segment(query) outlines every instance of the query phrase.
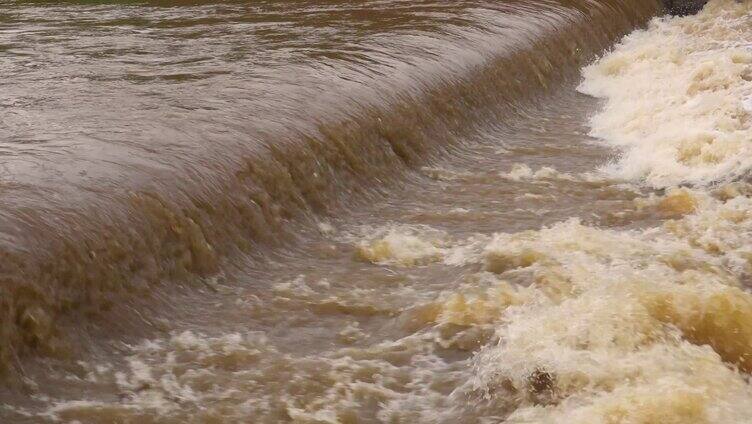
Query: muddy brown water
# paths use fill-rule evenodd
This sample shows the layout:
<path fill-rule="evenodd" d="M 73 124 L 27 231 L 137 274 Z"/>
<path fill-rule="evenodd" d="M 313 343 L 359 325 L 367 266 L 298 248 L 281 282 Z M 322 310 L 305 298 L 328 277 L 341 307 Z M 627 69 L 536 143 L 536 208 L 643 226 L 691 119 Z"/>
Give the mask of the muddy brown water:
<path fill-rule="evenodd" d="M 576 91 L 583 68 L 621 37 L 661 11 L 658 1 L 581 0 L 491 1 L 332 1 L 0 2 L 0 360 L 5 385 L 0 392 L 0 421 L 12 423 L 239 423 L 501 422 L 522 404 L 545 406 L 556 377 L 536 369 L 527 390 L 503 379 L 483 391 L 462 389 L 477 378 L 473 357 L 483 345 L 500 343 L 489 318 L 479 318 L 461 308 L 495 317 L 496 309 L 467 301 L 495 285 L 497 275 L 522 288 L 532 285 L 530 273 L 470 259 L 493 234 L 536 230 L 575 218 L 584 225 L 633 232 L 682 214 L 669 207 L 643 208 L 634 199 L 663 194 L 628 182 L 598 177 L 595 169 L 615 159 L 617 152 L 589 136 L 588 120 L 603 103 Z"/>

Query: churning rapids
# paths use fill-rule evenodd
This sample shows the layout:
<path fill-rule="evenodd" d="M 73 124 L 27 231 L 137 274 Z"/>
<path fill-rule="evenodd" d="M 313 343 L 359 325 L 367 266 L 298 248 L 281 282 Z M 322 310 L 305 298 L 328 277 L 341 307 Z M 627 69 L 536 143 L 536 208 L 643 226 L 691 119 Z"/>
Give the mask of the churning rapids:
<path fill-rule="evenodd" d="M 326 0 L 95 2 L 0 1 L 0 423 L 480 423 L 716 424 L 752 421 L 752 1 L 711 0 L 697 16 L 665 17 L 659 0 Z"/>

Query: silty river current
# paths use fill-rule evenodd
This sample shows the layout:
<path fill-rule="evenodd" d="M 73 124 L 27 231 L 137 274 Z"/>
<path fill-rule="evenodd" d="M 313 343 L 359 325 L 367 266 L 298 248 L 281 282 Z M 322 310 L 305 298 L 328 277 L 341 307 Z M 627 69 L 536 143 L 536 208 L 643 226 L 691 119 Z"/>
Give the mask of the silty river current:
<path fill-rule="evenodd" d="M 696 16 L 667 16 L 658 0 L 436 0 L 82 1 L 0 1 L 0 423 L 312 423 L 510 423 L 687 424 L 752 422 L 752 140 L 752 1 L 712 0 Z"/>

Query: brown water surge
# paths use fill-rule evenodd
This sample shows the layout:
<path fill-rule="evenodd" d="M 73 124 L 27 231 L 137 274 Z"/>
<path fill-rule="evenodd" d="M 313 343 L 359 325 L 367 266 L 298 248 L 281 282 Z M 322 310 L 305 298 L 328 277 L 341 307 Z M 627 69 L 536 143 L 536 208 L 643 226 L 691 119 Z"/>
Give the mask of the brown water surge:
<path fill-rule="evenodd" d="M 320 215 L 339 214 L 378 198 L 411 169 L 431 163 L 476 127 L 513 115 L 519 103 L 542 95 L 570 76 L 615 38 L 655 13 L 658 4 L 648 0 L 639 2 L 600 1 L 487 3 L 478 1 L 455 4 L 424 2 L 264 2 L 255 4 L 127 5 L 42 5 L 8 2 L 0 19 L 2 114 L 1 126 L 2 182 L 0 288 L 1 339 L 0 358 L 5 366 L 33 349 L 47 354 L 66 354 L 55 324 L 63 317 L 96 321 L 100 313 L 151 295 L 158 288 L 212 274 L 223 268 L 222 259 L 245 253 L 263 259 L 275 243 L 296 241 L 296 229 Z"/>

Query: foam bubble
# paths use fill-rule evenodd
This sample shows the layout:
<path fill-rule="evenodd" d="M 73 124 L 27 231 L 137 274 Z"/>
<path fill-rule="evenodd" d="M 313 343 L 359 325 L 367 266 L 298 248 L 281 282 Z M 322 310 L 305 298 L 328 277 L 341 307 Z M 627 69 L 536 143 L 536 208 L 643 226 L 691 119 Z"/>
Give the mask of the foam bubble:
<path fill-rule="evenodd" d="M 743 400 L 752 394 L 752 387 L 743 373 L 752 370 L 752 296 L 739 286 L 749 264 L 743 263 L 749 243 L 733 233 L 747 233 L 752 227 L 750 198 L 740 196 L 725 202 L 708 197 L 702 200 L 703 207 L 657 228 L 640 231 L 621 231 L 592 228 L 572 219 L 538 231 L 495 235 L 485 248 L 485 268 L 502 276 L 526 271 L 530 276 L 525 298 L 516 303 L 497 296 L 496 334 L 500 342 L 486 347 L 475 357 L 476 371 L 461 393 L 482 393 L 493 402 L 514 402 L 508 422 L 617 422 L 622 423 L 683 422 L 747 422 L 752 416 L 752 409 Z M 655 202 L 660 205 L 667 198 L 690 196 L 691 192 L 680 189 Z M 488 306 L 478 307 L 481 318 L 486 319 Z"/>
<path fill-rule="evenodd" d="M 276 423 L 280 422 L 325 423 L 351 422 L 365 407 L 379 405 L 378 418 L 384 422 L 401 422 L 411 419 L 421 422 L 436 422 L 440 410 L 446 407 L 446 396 L 442 393 L 461 379 L 462 370 L 447 364 L 433 353 L 433 343 L 428 342 L 425 336 L 417 335 L 393 342 L 385 342 L 364 348 L 347 348 L 311 357 L 293 355 L 277 349 L 263 333 L 232 333 L 214 336 L 187 331 L 174 334 L 167 339 L 135 346 L 128 360 L 129 369 L 113 374 L 105 374 L 122 392 L 120 399 L 65 401 L 58 402 L 39 416 L 55 421 L 96 423 L 129 422 L 189 423 L 232 422 Z M 360 337 L 359 326 L 352 324 L 342 330 L 342 337 Z"/>
<path fill-rule="evenodd" d="M 740 46 L 738 42 L 752 38 L 751 14 L 752 3 L 729 0 L 714 0 L 697 16 L 653 19 L 648 29 L 635 32 L 628 36 L 610 53 L 584 70 L 584 80 L 580 87 L 581 91 L 607 100 L 606 107 L 592 118 L 592 134 L 622 149 L 623 153 L 618 161 L 606 167 L 605 171 L 616 178 L 641 179 L 656 187 L 666 187 L 684 183 L 703 184 L 729 179 L 745 174 L 752 166 L 752 120 L 744 104 L 752 93 L 752 53 L 749 46 Z"/>
<path fill-rule="evenodd" d="M 561 180 L 574 181 L 578 179 L 570 174 L 561 172 L 551 167 L 542 167 L 535 171 L 526 164 L 522 163 L 516 163 L 508 173 L 500 173 L 500 176 L 516 181 L 531 180 Z"/>
<path fill-rule="evenodd" d="M 357 257 L 366 261 L 379 264 L 394 264 L 405 266 L 423 265 L 441 260 L 446 251 L 446 236 L 442 233 L 427 227 L 409 226 L 387 226 L 373 231 L 357 244 L 356 253 Z"/>
<path fill-rule="evenodd" d="M 701 208 L 706 201 L 708 195 L 702 192 L 685 188 L 671 188 L 661 195 L 652 194 L 646 198 L 638 198 L 633 201 L 639 210 L 651 209 L 663 217 L 680 217 L 692 213 Z"/>

